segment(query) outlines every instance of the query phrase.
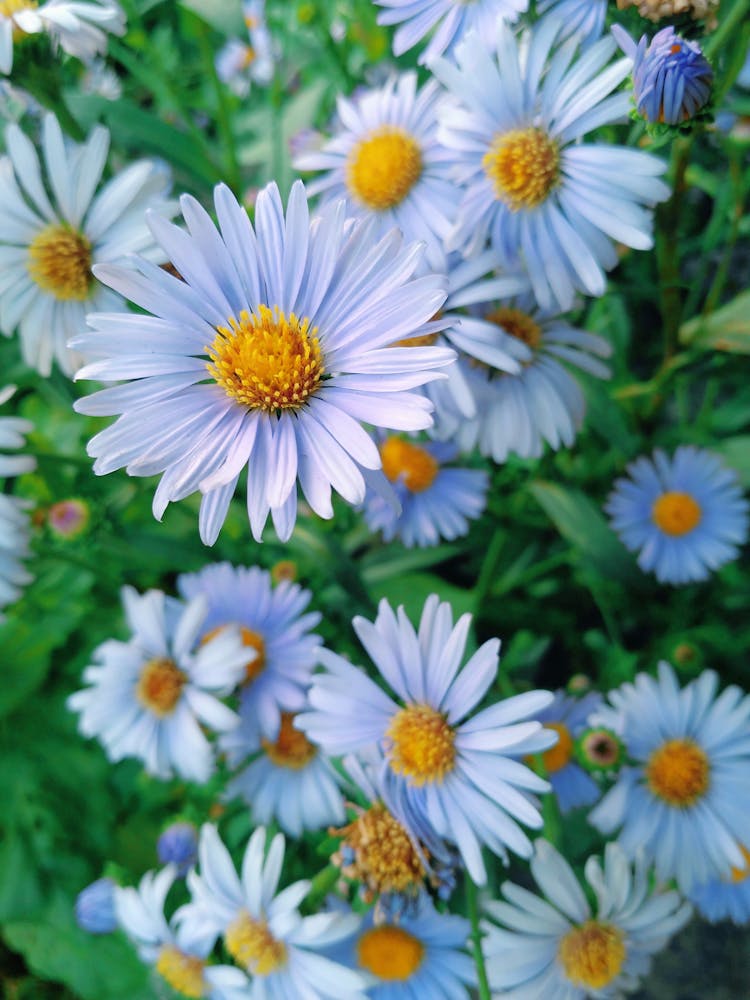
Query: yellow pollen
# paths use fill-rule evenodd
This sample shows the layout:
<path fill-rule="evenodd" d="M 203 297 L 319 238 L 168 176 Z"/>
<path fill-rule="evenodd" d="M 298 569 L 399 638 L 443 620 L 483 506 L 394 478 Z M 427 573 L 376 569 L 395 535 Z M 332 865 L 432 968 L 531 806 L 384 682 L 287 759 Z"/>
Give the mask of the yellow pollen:
<path fill-rule="evenodd" d="M 652 508 L 652 518 L 657 527 L 666 534 L 677 537 L 690 533 L 700 523 L 702 515 L 701 507 L 691 495 L 685 493 L 669 491 L 658 497 Z"/>
<path fill-rule="evenodd" d="M 531 128 L 514 130 L 497 136 L 483 159 L 483 168 L 493 186 L 496 197 L 504 202 L 513 212 L 523 209 L 532 209 L 544 202 L 558 182 L 560 173 L 560 157 L 558 145 L 540 129 Z"/>
<path fill-rule="evenodd" d="M 619 975 L 626 956 L 626 950 L 621 930 L 613 926 L 592 920 L 570 930 L 560 942 L 558 956 L 567 977 L 573 984 L 594 989 L 601 989 L 609 984 Z"/>
<path fill-rule="evenodd" d="M 420 147 L 414 138 L 401 128 L 387 126 L 373 133 L 354 147 L 347 162 L 347 183 L 351 194 L 368 208 L 378 212 L 393 208 L 402 202 L 422 174 L 422 157 Z"/>
<path fill-rule="evenodd" d="M 245 666 L 245 673 L 244 684 L 250 684 L 262 671 L 266 664 L 265 643 L 262 635 L 244 626 L 240 626 L 239 630 L 243 646 L 253 649 L 257 654 L 255 658 L 247 662 Z M 224 625 L 213 628 L 202 637 L 201 644 L 205 644 L 215 637 L 225 628 L 230 626 Z"/>
<path fill-rule="evenodd" d="M 193 998 L 203 998 L 206 986 L 203 975 L 205 964 L 200 958 L 186 954 L 173 946 L 166 946 L 160 951 L 156 966 L 156 970 L 167 983 L 177 992 L 186 997 Z"/>
<path fill-rule="evenodd" d="M 750 851 L 742 845 L 739 845 L 742 854 L 745 861 L 744 867 L 740 868 L 731 867 L 731 881 L 734 883 L 739 883 L 745 881 L 750 875 Z"/>
<path fill-rule="evenodd" d="M 653 752 L 647 764 L 645 772 L 650 790 L 669 805 L 680 808 L 694 805 L 708 791 L 710 780 L 710 769 L 708 759 L 704 751 L 690 739 L 674 739 L 665 743 Z"/>
<path fill-rule="evenodd" d="M 558 743 L 543 753 L 542 757 L 547 773 L 555 773 L 566 767 L 572 756 L 574 744 L 571 734 L 567 727 L 563 723 L 546 722 L 543 727 L 559 733 Z"/>
<path fill-rule="evenodd" d="M 415 973 L 422 963 L 425 949 L 421 941 L 400 927 L 389 925 L 384 925 L 367 930 L 359 939 L 357 945 L 357 954 L 359 965 L 384 981 L 406 981 Z"/>
<path fill-rule="evenodd" d="M 391 741 L 390 764 L 393 770 L 411 779 L 411 783 L 418 786 L 436 781 L 440 782 L 455 766 L 455 731 L 449 726 L 444 715 L 427 705 L 413 704 L 401 710 L 394 716 L 385 736 Z"/>
<path fill-rule="evenodd" d="M 542 334 L 541 328 L 526 312 L 513 308 L 500 308 L 487 314 L 486 319 L 503 328 L 505 332 L 519 340 L 533 351 L 537 350 L 541 342 Z"/>
<path fill-rule="evenodd" d="M 35 9 L 38 5 L 38 0 L 0 0 L 0 17 L 8 18 L 21 11 L 31 9 Z M 18 43 L 28 35 L 14 22 L 12 28 L 12 39 L 13 43 Z"/>
<path fill-rule="evenodd" d="M 392 482 L 402 481 L 413 494 L 427 490 L 433 483 L 439 471 L 439 465 L 436 459 L 424 448 L 396 436 L 392 436 L 385 439 L 380 447 L 380 452 L 384 474 Z"/>
<path fill-rule="evenodd" d="M 228 327 L 218 327 L 217 335 L 210 347 L 205 348 L 211 361 L 207 364 L 208 372 L 229 396 L 251 409 L 260 409 L 270 413 L 289 409 L 298 410 L 318 389 L 325 370 L 316 327 L 310 329 L 310 319 L 300 319 L 292 313 L 287 317 L 281 310 L 260 305 L 256 313 L 241 312 L 239 321 L 231 316 Z"/>
<path fill-rule="evenodd" d="M 33 239 L 29 247 L 28 271 L 31 277 L 42 290 L 63 301 L 83 301 L 88 299 L 93 278 L 91 271 L 91 245 L 86 237 L 66 226 L 55 224 L 45 228 Z"/>
<path fill-rule="evenodd" d="M 242 63 L 242 68 L 244 69 L 250 66 L 255 61 L 256 57 L 256 53 L 252 46 L 247 46 L 244 51 Z"/>
<path fill-rule="evenodd" d="M 287 959 L 287 951 L 284 943 L 275 939 L 269 931 L 265 920 L 254 920 L 248 912 L 243 910 L 227 928 L 224 938 L 227 949 L 237 963 L 252 975 L 267 976 L 283 966 Z"/>
<path fill-rule="evenodd" d="M 396 347 L 414 347 L 433 346 L 437 341 L 438 333 L 431 333 L 429 334 L 424 334 L 398 340 L 394 342 L 391 346 Z"/>
<path fill-rule="evenodd" d="M 262 746 L 270 760 L 277 766 L 297 770 L 306 767 L 316 755 L 317 749 L 306 737 L 303 733 L 295 728 L 293 724 L 294 715 L 283 711 L 281 718 L 281 723 L 278 738 L 273 742 L 263 739 Z"/>
<path fill-rule="evenodd" d="M 354 857 L 353 863 L 342 870 L 345 875 L 363 883 L 371 894 L 392 893 L 415 893 L 421 888 L 426 872 L 425 867 L 404 827 L 398 822 L 382 803 L 377 802 L 343 830 L 331 832 L 344 835 L 343 844 L 350 849 Z"/>
<path fill-rule="evenodd" d="M 187 680 L 187 676 L 176 665 L 172 660 L 165 658 L 155 658 L 146 663 L 140 675 L 136 689 L 136 695 L 141 704 L 159 717 L 166 717 L 173 712 L 181 696 L 182 689 Z"/>

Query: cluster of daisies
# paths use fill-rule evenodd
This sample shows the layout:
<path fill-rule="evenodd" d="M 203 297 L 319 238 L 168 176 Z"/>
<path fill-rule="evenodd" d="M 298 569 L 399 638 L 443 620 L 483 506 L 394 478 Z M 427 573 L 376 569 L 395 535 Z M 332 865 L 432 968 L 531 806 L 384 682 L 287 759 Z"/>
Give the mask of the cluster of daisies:
<path fill-rule="evenodd" d="M 750 920 L 750 861 L 745 820 L 750 810 L 750 697 L 706 671 L 682 688 L 668 663 L 604 695 L 537 691 L 486 701 L 497 679 L 499 641 L 491 638 L 465 659 L 471 615 L 458 618 L 434 595 L 427 600 L 416 629 L 403 612 L 382 601 L 375 621 L 355 617 L 352 626 L 372 665 L 363 667 L 324 647 L 314 630 L 321 616 L 308 610 L 311 594 L 287 579 L 274 584 L 269 572 L 224 563 L 178 578 L 181 599 L 126 589 L 123 596 L 131 637 L 102 643 L 84 677 L 89 686 L 69 698 L 84 735 L 98 737 L 112 761 L 137 756 L 152 775 L 205 782 L 221 759 L 225 803 L 244 802 L 256 828 L 246 845 L 239 875 L 215 826 L 174 823 L 157 845 L 163 868 L 146 874 L 136 890 L 100 879 L 81 894 L 78 922 L 96 933 L 122 928 L 157 974 L 183 996 L 221 998 L 297 997 L 468 998 L 475 979 L 468 920 L 450 911 L 460 881 L 482 887 L 482 945 L 489 984 L 499 997 L 559 997 L 618 996 L 638 985 L 655 955 L 689 919 L 695 906 L 708 919 Z M 586 809 L 589 822 L 609 839 L 603 857 L 589 857 L 581 877 L 551 844 L 525 832 L 541 829 L 544 796 L 553 797 L 560 814 Z M 314 879 L 281 886 L 285 837 L 314 836 L 327 845 L 333 874 L 322 897 Z M 538 893 L 508 881 L 499 886 L 488 872 L 488 853 L 508 864 L 509 853 L 529 859 Z M 169 892 L 184 877 L 190 900 L 177 908 Z M 311 897 L 321 912 L 305 917 L 300 908 Z"/>

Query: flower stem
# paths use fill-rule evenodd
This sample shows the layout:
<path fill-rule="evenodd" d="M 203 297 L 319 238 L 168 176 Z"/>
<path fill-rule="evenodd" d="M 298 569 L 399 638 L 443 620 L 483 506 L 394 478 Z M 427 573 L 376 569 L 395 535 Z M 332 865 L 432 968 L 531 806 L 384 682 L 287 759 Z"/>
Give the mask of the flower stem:
<path fill-rule="evenodd" d="M 224 159 L 225 180 L 237 197 L 241 198 L 242 176 L 232 126 L 232 116 L 226 88 L 220 79 L 216 70 L 214 49 L 211 43 L 209 26 L 201 19 L 196 17 L 198 40 L 205 71 L 211 82 L 216 100 L 217 126 L 223 149 Z"/>
<path fill-rule="evenodd" d="M 682 314 L 682 297 L 680 283 L 679 230 L 681 209 L 687 186 L 685 177 L 692 144 L 692 136 L 679 137 L 674 140 L 670 166 L 670 175 L 673 191 L 668 201 L 657 212 L 658 226 L 656 246 L 660 289 L 660 308 L 662 320 L 664 344 L 663 362 L 667 362 L 675 353 Z"/>
<path fill-rule="evenodd" d="M 482 947 L 482 932 L 479 925 L 479 912 L 476 886 L 467 873 L 465 880 L 465 887 L 469 920 L 471 924 L 471 932 L 472 950 L 477 972 L 479 1000 L 491 1000 L 491 993 L 487 975 Z"/>

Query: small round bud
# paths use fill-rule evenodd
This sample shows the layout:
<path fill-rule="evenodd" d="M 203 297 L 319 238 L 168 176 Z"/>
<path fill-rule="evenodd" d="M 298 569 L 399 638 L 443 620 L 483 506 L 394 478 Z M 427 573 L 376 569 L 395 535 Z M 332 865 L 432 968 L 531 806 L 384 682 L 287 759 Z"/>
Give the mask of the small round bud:
<path fill-rule="evenodd" d="M 109 878 L 100 878 L 86 887 L 78 894 L 75 904 L 75 918 L 78 925 L 84 931 L 94 934 L 108 934 L 116 930 L 117 926 L 114 903 L 114 894 L 115 882 Z"/>
<path fill-rule="evenodd" d="M 176 822 L 166 828 L 159 838 L 157 844 L 157 854 L 160 863 L 165 865 L 171 863 L 176 866 L 180 876 L 184 875 L 197 860 L 198 832 L 194 825 L 188 822 Z"/>
<path fill-rule="evenodd" d="M 575 752 L 576 758 L 582 767 L 590 772 L 609 772 L 617 770 L 622 764 L 624 759 L 624 747 L 622 742 L 614 732 L 603 727 L 597 727 L 586 730 L 580 734 L 575 743 Z"/>

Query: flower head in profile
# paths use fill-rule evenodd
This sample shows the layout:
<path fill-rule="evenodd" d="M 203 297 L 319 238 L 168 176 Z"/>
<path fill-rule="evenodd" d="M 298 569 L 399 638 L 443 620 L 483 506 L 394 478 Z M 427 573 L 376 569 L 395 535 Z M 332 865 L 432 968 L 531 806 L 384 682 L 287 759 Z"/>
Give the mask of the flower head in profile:
<path fill-rule="evenodd" d="M 18 329 L 24 361 L 43 375 L 49 375 L 54 358 L 66 374 L 72 374 L 81 359 L 67 349 L 67 341 L 86 329 L 86 312 L 104 309 L 124 310 L 122 300 L 94 277 L 92 266 L 120 259 L 134 251 L 154 255 L 154 244 L 143 214 L 149 207 L 162 214 L 170 214 L 172 210 L 166 198 L 170 182 L 168 173 L 150 161 L 138 161 L 101 186 L 110 140 L 108 129 L 97 125 L 82 145 L 66 140 L 54 115 L 46 114 L 41 125 L 44 172 L 34 145 L 15 123 L 8 126 L 5 132 L 7 155 L 0 160 L 0 214 L 5 220 L 0 237 L 0 260 L 3 266 L 3 280 L 0 286 L 0 331 L 8 337 Z"/>
<path fill-rule="evenodd" d="M 380 25 L 399 25 L 393 38 L 393 52 L 397 57 L 412 48 L 432 32 L 430 40 L 418 59 L 421 64 L 428 63 L 444 53 L 452 53 L 456 45 L 470 32 L 475 32 L 481 39 L 493 36 L 498 19 L 503 19 L 513 23 L 528 7 L 528 0 L 431 0 L 374 0 L 377 4 L 386 9 L 377 17 Z"/>
<path fill-rule="evenodd" d="M 191 781 L 206 782 L 213 771 L 214 752 L 201 726 L 222 733 L 238 724 L 238 717 L 218 699 L 232 690 L 244 675 L 248 652 L 235 629 L 224 630 L 199 647 L 207 605 L 200 597 L 185 605 L 153 590 L 141 596 L 129 587 L 122 589 L 126 615 L 133 634 L 129 641 L 109 640 L 94 650 L 95 664 L 86 668 L 83 678 L 89 686 L 69 697 L 67 707 L 80 714 L 79 729 L 85 737 L 98 737 L 112 762 L 131 756 L 141 759 L 149 773 L 167 779 L 175 773 Z"/>
<path fill-rule="evenodd" d="M 465 188 L 456 224 L 446 249 L 459 249 L 471 257 L 483 249 L 488 236 L 504 267 L 516 267 L 519 256 L 529 273 L 537 301 L 544 310 L 566 310 L 572 306 L 576 290 L 598 296 L 606 289 L 605 273 L 617 264 L 615 241 L 640 250 L 652 247 L 652 204 L 668 197 L 669 189 L 658 177 L 666 169 L 663 160 L 638 150 L 578 141 L 596 127 L 618 120 L 628 112 L 628 95 L 612 93 L 627 75 L 630 61 L 623 59 L 609 66 L 615 40 L 605 37 L 574 58 L 570 41 L 560 44 L 563 24 L 549 14 L 518 38 L 507 25 L 499 24 L 494 50 L 488 48 L 486 39 L 472 34 L 456 50 L 457 65 L 441 58 L 432 68 L 453 96 L 441 106 L 439 139 L 452 153 L 456 181 Z"/>
<path fill-rule="evenodd" d="M 104 877 L 97 880 L 85 887 L 77 896 L 74 909 L 76 922 L 81 929 L 93 934 L 109 934 L 117 929 L 117 921 L 115 913 L 114 894 L 115 884 L 111 878 Z"/>
<path fill-rule="evenodd" d="M 193 866 L 197 859 L 198 831 L 192 823 L 185 821 L 171 823 L 160 835 L 157 842 L 157 855 L 161 865 L 174 864 L 178 875 L 184 876 L 189 868 Z"/>
<path fill-rule="evenodd" d="M 567 696 L 561 691 L 556 691 L 553 703 L 536 716 L 546 728 L 554 730 L 558 735 L 558 742 L 542 755 L 546 774 L 551 784 L 562 814 L 579 807 L 593 804 L 601 795 L 598 783 L 576 762 L 574 755 L 576 739 L 585 728 L 590 715 L 600 706 L 603 697 L 596 691 L 579 698 Z"/>
<path fill-rule="evenodd" d="M 618 842 L 632 858 L 641 848 L 662 881 L 673 877 L 684 894 L 712 879 L 730 877 L 733 868 L 744 869 L 747 861 L 739 845 L 746 839 L 750 792 L 746 778 L 750 757 L 750 698 L 734 685 L 717 694 L 718 676 L 707 670 L 681 690 L 671 666 L 662 662 L 656 679 L 644 673 L 609 694 L 610 714 L 617 716 L 631 766 L 623 767 L 616 782 L 589 815 L 590 823 L 607 836 L 617 833 Z"/>
<path fill-rule="evenodd" d="M 456 189 L 451 180 L 445 151 L 437 142 L 437 108 L 442 95 L 438 83 L 434 79 L 418 90 L 416 73 L 408 72 L 390 78 L 383 86 L 358 94 L 355 99 L 338 98 L 338 119 L 340 124 L 332 138 L 318 148 L 296 157 L 294 165 L 299 170 L 327 171 L 321 177 L 308 183 L 308 194 L 324 193 L 325 201 L 348 197 L 352 213 L 359 217 L 370 217 L 376 220 L 378 233 L 384 234 L 394 225 L 399 227 L 407 239 L 424 240 L 427 245 L 427 261 L 434 270 L 442 269 L 444 262 L 443 241 L 450 231 L 455 215 Z"/>
<path fill-rule="evenodd" d="M 222 736 L 222 749 L 234 766 L 261 749 L 261 739 L 275 741 L 279 737 L 283 713 L 296 713 L 306 706 L 306 693 L 317 661 L 321 638 L 312 631 L 321 621 L 321 613 L 307 610 L 312 594 L 292 581 L 282 580 L 274 587 L 270 573 L 257 567 L 235 567 L 227 562 L 205 566 L 200 572 L 178 576 L 178 589 L 187 600 L 201 597 L 207 602 L 207 613 L 203 626 L 202 641 L 206 641 L 227 627 L 239 628 L 242 643 L 248 651 L 245 673 L 240 682 L 240 727 Z"/>
<path fill-rule="evenodd" d="M 29 503 L 2 491 L 3 480 L 33 470 L 36 464 L 32 457 L 18 454 L 7 454 L 5 449 L 17 449 L 23 446 L 25 435 L 33 429 L 33 423 L 20 417 L 4 415 L 0 417 L 0 497 L 0 610 L 14 602 L 20 597 L 23 587 L 33 579 L 23 565 L 23 560 L 29 555 L 29 543 L 30 525 L 27 510 Z M 15 392 L 15 386 L 6 386 L 0 390 L 0 406 L 6 403 Z"/>
<path fill-rule="evenodd" d="M 88 61 L 105 50 L 107 45 L 107 34 L 123 35 L 125 28 L 125 15 L 119 4 L 114 0 L 48 0 L 39 4 L 38 0 L 5 0 L 0 6 L 0 73 L 7 75 L 11 73 L 14 55 L 14 46 L 27 36 L 43 32 L 48 33 L 54 45 L 59 44 L 63 51 L 80 59 Z"/>
<path fill-rule="evenodd" d="M 248 981 L 246 975 L 236 967 L 208 964 L 207 959 L 212 947 L 189 927 L 178 926 L 165 916 L 165 905 L 168 894 L 175 880 L 176 870 L 170 865 L 157 872 L 146 872 L 137 888 L 114 887 L 114 904 L 117 923 L 136 947 L 141 960 L 154 968 L 160 981 L 170 987 L 176 995 L 194 1000 L 234 1000 L 247 994 Z"/>
<path fill-rule="evenodd" d="M 433 594 L 426 602 L 417 632 L 401 607 L 396 614 L 385 600 L 381 601 L 375 623 L 359 617 L 352 622 L 357 635 L 395 697 L 385 691 L 355 665 L 330 651 L 320 651 L 326 672 L 316 675 L 308 696 L 312 709 L 299 717 L 298 725 L 330 754 L 380 751 L 388 771 L 418 824 L 457 847 L 473 880 L 481 884 L 487 879 L 480 847 L 484 845 L 505 859 L 508 848 L 528 856 L 532 846 L 518 823 L 539 828 L 542 820 L 530 793 L 548 790 L 549 785 L 513 757 L 533 754 L 549 748 L 556 740 L 556 735 L 530 719 L 553 700 L 550 692 L 536 691 L 507 699 L 477 712 L 476 708 L 497 675 L 499 639 L 489 640 L 460 668 L 472 616 L 463 614 L 454 628 L 451 607 Z"/>
<path fill-rule="evenodd" d="M 694 887 L 688 895 L 700 916 L 713 923 L 729 919 L 740 927 L 750 923 L 750 850 L 742 844 L 739 844 L 743 857 L 743 865 L 732 868 L 728 876 L 714 877 L 707 882 Z"/>
<path fill-rule="evenodd" d="M 501 886 L 505 900 L 487 903 L 484 946 L 490 987 L 503 997 L 587 999 L 614 1000 L 635 989 L 650 967 L 651 959 L 690 918 L 692 910 L 676 892 L 655 892 L 652 888 L 648 868 L 641 855 L 632 866 L 617 843 L 607 843 L 602 864 L 598 856 L 587 859 L 584 878 L 597 902 L 593 910 L 572 868 L 550 843 L 537 840 L 530 867 L 541 896 L 508 881 Z"/>
<path fill-rule="evenodd" d="M 181 931 L 198 940 L 209 950 L 220 935 L 226 949 L 238 966 L 251 977 L 247 993 L 248 1000 L 265 1000 L 270 997 L 308 997 L 318 1000 L 364 1000 L 365 980 L 363 976 L 324 956 L 321 952 L 356 930 L 360 919 L 353 914 L 321 913 L 303 918 L 297 909 L 312 887 L 308 880 L 298 881 L 278 892 L 284 854 L 284 837 L 280 833 L 272 838 L 266 855 L 267 834 L 263 826 L 256 829 L 246 847 L 239 876 L 215 827 L 206 824 L 202 829 L 199 849 L 200 873 L 193 871 L 187 876 L 192 900 L 178 911 L 175 918 Z"/>
<path fill-rule="evenodd" d="M 485 506 L 489 480 L 486 471 L 452 466 L 458 455 L 458 448 L 447 442 L 417 442 L 396 434 L 381 438 L 379 445 L 385 475 L 392 483 L 401 505 L 400 513 L 382 496 L 372 492 L 366 497 L 364 513 L 368 526 L 374 531 L 380 531 L 386 543 L 397 537 L 408 547 L 437 545 L 442 539 L 453 540 L 469 532 L 469 522 L 480 516 Z"/>
<path fill-rule="evenodd" d="M 739 547 L 746 541 L 748 532 L 748 503 L 744 498 L 735 472 L 725 466 L 719 455 L 690 446 L 680 446 L 671 458 L 658 448 L 651 459 L 641 456 L 627 467 L 628 477 L 617 480 L 606 506 L 612 526 L 628 549 L 638 553 L 638 565 L 646 572 L 652 572 L 660 582 L 678 585 L 705 580 L 722 565 L 737 558 Z"/>
<path fill-rule="evenodd" d="M 643 35 L 637 45 L 619 25 L 614 25 L 612 32 L 620 47 L 633 62 L 633 84 L 635 104 L 640 115 L 649 122 L 679 125 L 697 116 L 710 100 L 714 74 L 698 43 L 687 40 L 677 35 L 671 26 L 660 30 L 650 41 L 647 35 Z"/>
<path fill-rule="evenodd" d="M 169 503 L 201 491 L 200 531 L 203 541 L 212 545 L 220 531 L 241 472 L 247 467 L 247 506 L 252 535 L 259 541 L 270 512 L 280 539 L 289 539 L 297 516 L 297 481 L 314 512 L 332 518 L 331 489 L 354 505 L 363 502 L 367 479 L 384 481 L 378 450 L 362 424 L 412 430 L 431 425 L 431 403 L 412 391 L 436 376 L 455 356 L 445 348 L 388 349 L 393 340 L 410 336 L 439 310 L 446 295 L 439 275 L 412 279 L 424 248 L 415 244 L 404 247 L 397 229 L 376 241 L 371 224 L 347 222 L 343 201 L 329 206 L 311 223 L 304 186 L 298 181 L 292 188 L 285 216 L 277 186 L 272 184 L 257 196 L 254 228 L 246 212 L 223 184 L 214 191 L 218 228 L 195 199 L 184 195 L 182 205 L 188 233 L 152 214 L 149 224 L 183 280 L 137 257 L 135 271 L 111 265 L 96 269 L 97 276 L 153 315 L 96 315 L 90 319 L 95 331 L 76 340 L 80 349 L 100 355 L 77 376 L 105 381 L 130 380 L 128 385 L 103 390 L 75 404 L 81 413 L 122 415 L 88 444 L 99 475 L 125 466 L 131 475 L 162 475 L 152 506 L 159 519 Z"/>

